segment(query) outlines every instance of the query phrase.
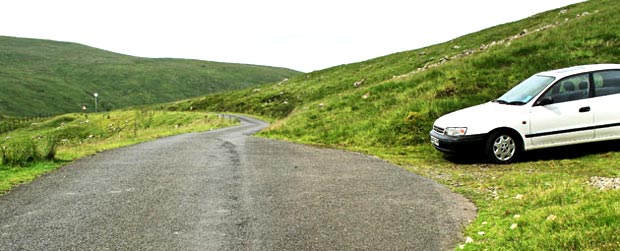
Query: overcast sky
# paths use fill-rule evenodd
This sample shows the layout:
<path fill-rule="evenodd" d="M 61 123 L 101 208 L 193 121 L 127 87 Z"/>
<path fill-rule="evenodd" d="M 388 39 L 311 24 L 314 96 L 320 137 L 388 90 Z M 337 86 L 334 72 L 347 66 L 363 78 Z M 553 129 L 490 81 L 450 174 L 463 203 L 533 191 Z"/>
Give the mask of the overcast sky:
<path fill-rule="evenodd" d="M 423 1 L 407 0 L 346 1 L 336 0 L 176 0 L 172 1 L 148 0 L 6 0 L 0 2 L 0 35 L 46 39 L 75 42 L 111 51 L 135 56 L 187 58 L 215 61 L 279 66 L 307 72 L 337 65 L 361 61 L 401 51 L 410 50 L 442 42 L 492 26 L 525 18 L 534 14 L 582 1 L 576 0 L 427 0 Z"/>

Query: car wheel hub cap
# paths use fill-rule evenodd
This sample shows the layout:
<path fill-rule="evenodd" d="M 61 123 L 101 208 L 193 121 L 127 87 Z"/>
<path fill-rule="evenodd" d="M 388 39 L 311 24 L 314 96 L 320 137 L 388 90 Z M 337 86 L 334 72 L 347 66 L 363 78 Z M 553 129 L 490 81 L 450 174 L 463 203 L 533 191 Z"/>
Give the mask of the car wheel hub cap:
<path fill-rule="evenodd" d="M 498 160 L 505 161 L 511 159 L 514 155 L 516 148 L 516 146 L 514 140 L 510 137 L 506 135 L 502 135 L 496 139 L 493 145 L 493 152 L 495 156 Z"/>

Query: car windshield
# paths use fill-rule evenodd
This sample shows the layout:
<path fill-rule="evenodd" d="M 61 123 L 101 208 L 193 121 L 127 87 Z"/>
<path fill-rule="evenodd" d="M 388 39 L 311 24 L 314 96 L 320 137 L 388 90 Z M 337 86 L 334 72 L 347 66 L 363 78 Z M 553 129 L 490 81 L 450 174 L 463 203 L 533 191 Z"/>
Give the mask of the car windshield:
<path fill-rule="evenodd" d="M 550 84 L 555 78 L 547 76 L 534 75 L 514 87 L 499 98 L 493 101 L 502 104 L 517 105 L 524 105 L 530 101 Z"/>

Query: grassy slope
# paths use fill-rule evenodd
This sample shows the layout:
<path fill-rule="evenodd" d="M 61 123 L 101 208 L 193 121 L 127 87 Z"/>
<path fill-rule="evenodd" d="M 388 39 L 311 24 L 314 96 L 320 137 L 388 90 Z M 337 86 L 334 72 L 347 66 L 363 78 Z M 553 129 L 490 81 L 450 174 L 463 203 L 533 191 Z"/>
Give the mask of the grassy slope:
<path fill-rule="evenodd" d="M 619 176 L 619 149 L 613 145 L 582 153 L 583 148 L 561 150 L 561 154 L 546 152 L 534 154 L 524 162 L 505 166 L 449 162 L 431 147 L 427 136 L 434 119 L 449 112 L 496 98 L 521 80 L 539 71 L 581 64 L 602 63 L 616 63 L 620 54 L 620 2 L 611 0 L 595 0 L 567 7 L 564 13 L 559 9 L 539 14 L 524 20 L 494 27 L 433 46 L 315 72 L 293 78 L 286 82 L 174 103 L 166 108 L 183 110 L 192 107 L 216 111 L 231 111 L 252 113 L 279 119 L 264 136 L 299 142 L 345 148 L 377 155 L 443 183 L 472 199 L 479 208 L 479 217 L 465 232 L 475 240 L 464 248 L 474 250 L 581 250 L 586 249 L 597 250 L 620 249 L 620 191 L 601 192 L 586 183 L 591 176 Z M 358 89 L 352 84 L 363 79 L 363 83 Z M 474 50 L 472 55 L 463 55 L 467 50 Z M 437 65 L 445 57 L 453 59 Z M 426 65 L 430 68 L 412 74 Z M 514 36 L 526 30 L 525 36 Z"/>
<path fill-rule="evenodd" d="M 82 105 L 87 105 L 91 111 L 94 105 L 93 93 L 98 92 L 100 96 L 100 109 L 107 110 L 134 105 L 159 103 L 188 98 L 226 90 L 238 89 L 259 84 L 274 82 L 299 74 L 292 70 L 272 67 L 176 59 L 153 59 L 133 57 L 114 53 L 78 44 L 61 42 L 0 36 L 0 113 L 16 116 L 28 116 L 74 112 L 79 112 Z"/>
<path fill-rule="evenodd" d="M 427 48 L 395 54 L 359 63 L 332 68 L 296 77 L 286 82 L 243 91 L 210 96 L 174 104 L 182 109 L 192 106 L 212 110 L 248 112 L 284 119 L 280 127 L 271 134 L 293 137 L 306 142 L 351 146 L 364 145 L 390 146 L 395 145 L 415 145 L 427 142 L 427 132 L 436 117 L 454 110 L 493 99 L 523 79 L 539 71 L 579 64 L 603 62 L 614 62 L 620 54 L 620 34 L 614 31 L 620 26 L 620 19 L 613 13 L 620 8 L 614 1 L 595 1 L 572 7 L 563 16 L 556 10 L 521 21 L 496 27 Z M 437 63 L 442 58 L 459 54 L 468 49 L 477 51 L 473 55 L 451 60 L 437 67 L 402 78 L 394 78 L 411 72 L 429 63 Z M 509 38 L 525 29 L 531 32 L 526 36 L 484 51 L 479 50 L 481 45 Z M 536 28 L 560 22 L 557 27 L 538 32 L 533 32 Z M 352 83 L 366 79 L 360 88 L 355 88 Z M 575 17 L 586 10 L 592 14 L 579 18 Z M 333 123 L 344 120 L 351 123 Z M 361 98 L 365 94 L 369 94 L 367 99 Z"/>

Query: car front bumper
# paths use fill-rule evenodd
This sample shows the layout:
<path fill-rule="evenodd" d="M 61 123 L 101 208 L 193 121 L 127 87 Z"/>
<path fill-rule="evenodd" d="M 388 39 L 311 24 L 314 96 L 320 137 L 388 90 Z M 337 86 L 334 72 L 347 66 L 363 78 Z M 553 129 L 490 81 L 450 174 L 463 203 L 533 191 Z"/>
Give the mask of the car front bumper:
<path fill-rule="evenodd" d="M 459 153 L 469 152 L 476 151 L 482 151 L 485 138 L 484 134 L 475 135 L 457 136 L 448 136 L 444 135 L 432 130 L 430 133 L 431 142 L 434 147 L 441 152 L 454 154 Z"/>

